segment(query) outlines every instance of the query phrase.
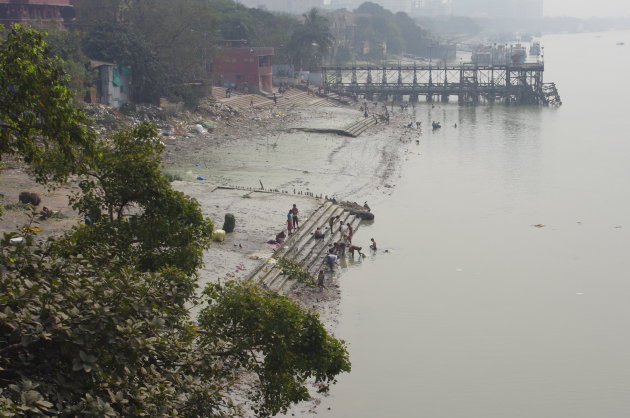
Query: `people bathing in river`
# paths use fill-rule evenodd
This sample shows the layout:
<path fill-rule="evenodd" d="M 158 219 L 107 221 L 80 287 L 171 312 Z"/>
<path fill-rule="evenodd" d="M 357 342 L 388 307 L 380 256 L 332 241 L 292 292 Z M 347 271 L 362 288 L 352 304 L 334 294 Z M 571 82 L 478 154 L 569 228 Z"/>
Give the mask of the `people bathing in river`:
<path fill-rule="evenodd" d="M 291 212 L 293 216 L 293 228 L 296 229 L 299 227 L 299 223 L 298 216 L 299 211 L 295 204 L 293 204 L 293 206 L 291 210 Z"/>
<path fill-rule="evenodd" d="M 377 250 L 377 246 L 375 241 L 374 238 L 371 238 L 370 250 L 371 249 L 375 251 Z"/>

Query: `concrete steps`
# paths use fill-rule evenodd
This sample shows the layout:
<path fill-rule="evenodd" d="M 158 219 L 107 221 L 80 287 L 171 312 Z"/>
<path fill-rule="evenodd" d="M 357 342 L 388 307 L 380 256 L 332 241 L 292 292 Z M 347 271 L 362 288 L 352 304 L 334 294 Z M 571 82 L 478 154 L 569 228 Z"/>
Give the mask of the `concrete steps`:
<path fill-rule="evenodd" d="M 344 212 L 342 208 L 333 205 L 332 209 L 322 215 L 320 223 L 315 225 L 313 229 L 305 232 L 303 239 L 286 252 L 283 256 L 299 263 L 304 269 L 308 271 L 306 266 L 311 263 L 312 258 L 326 253 L 329 245 L 333 242 L 330 232 L 325 233 L 326 237 L 323 239 L 315 239 L 312 235 L 317 226 L 327 225 L 328 219 L 332 216 L 341 216 L 340 220 L 347 220 L 347 212 Z M 289 279 L 285 275 L 277 274 L 273 280 L 268 282 L 268 287 L 278 292 Z"/>
<path fill-rule="evenodd" d="M 322 216 L 327 213 L 331 206 L 333 206 L 331 202 L 326 202 L 321 205 L 306 219 L 302 219 L 302 223 L 301 230 L 309 229 L 312 224 L 318 223 Z M 288 251 L 292 248 L 295 242 L 300 240 L 301 234 L 296 233 L 289 236 L 281 246 L 277 248 L 273 258 L 276 259 L 281 258 Z M 255 281 L 263 283 L 271 273 L 271 269 L 267 262 L 253 272 L 248 278 Z"/>
<path fill-rule="evenodd" d="M 336 231 L 332 235 L 328 235 L 324 240 L 318 240 L 323 242 L 319 245 L 315 246 L 306 254 L 299 257 L 300 263 L 304 269 L 310 273 L 312 277 L 316 277 L 320 269 L 324 269 L 325 274 L 330 274 L 327 264 L 325 266 L 324 257 L 328 250 L 329 245 L 341 239 L 341 234 L 338 227 L 340 220 L 350 224 L 355 232 L 357 230 L 362 220 L 347 212 L 344 212 L 340 219 L 336 221 L 334 227 Z M 283 275 L 279 275 L 272 287 L 273 289 L 282 294 L 287 294 L 296 283 Z"/>
<path fill-rule="evenodd" d="M 366 131 L 369 127 L 378 124 L 374 116 L 369 116 L 369 117 L 361 119 L 347 126 L 342 129 L 349 135 L 347 136 L 358 137 L 362 133 Z"/>
<path fill-rule="evenodd" d="M 243 109 L 250 108 L 254 108 L 274 105 L 272 94 L 267 95 L 255 94 L 244 95 L 233 92 L 230 98 L 225 98 L 225 88 L 221 87 L 213 87 L 212 95 L 221 103 L 237 108 Z M 319 107 L 324 106 L 338 106 L 326 98 L 309 94 L 305 91 L 297 89 L 291 89 L 282 94 L 276 93 L 277 104 L 276 105 L 280 107 L 285 106 L 295 105 Z"/>
<path fill-rule="evenodd" d="M 308 219 L 303 220 L 298 230 L 288 238 L 282 246 L 278 248 L 273 256 L 273 261 L 265 263 L 247 277 L 272 290 L 282 293 L 287 293 L 295 283 L 286 276 L 281 273 L 280 269 L 276 267 L 275 261 L 284 257 L 299 263 L 305 270 L 315 277 L 323 262 L 323 258 L 332 243 L 341 239 L 341 234 L 339 230 L 339 221 L 349 222 L 355 232 L 358 228 L 362 220 L 345 209 L 330 202 L 326 202 L 314 211 Z M 318 226 L 325 232 L 325 239 L 315 239 L 313 234 Z M 334 216 L 340 216 L 335 222 L 332 233 L 328 225 L 329 219 Z"/>

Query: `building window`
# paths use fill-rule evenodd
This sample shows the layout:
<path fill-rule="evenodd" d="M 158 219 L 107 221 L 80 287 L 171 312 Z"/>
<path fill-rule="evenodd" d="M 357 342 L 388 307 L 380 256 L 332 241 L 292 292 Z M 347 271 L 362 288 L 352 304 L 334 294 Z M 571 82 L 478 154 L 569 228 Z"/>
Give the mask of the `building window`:
<path fill-rule="evenodd" d="M 270 56 L 259 56 L 258 59 L 259 59 L 258 66 L 261 67 L 266 67 L 270 66 Z"/>

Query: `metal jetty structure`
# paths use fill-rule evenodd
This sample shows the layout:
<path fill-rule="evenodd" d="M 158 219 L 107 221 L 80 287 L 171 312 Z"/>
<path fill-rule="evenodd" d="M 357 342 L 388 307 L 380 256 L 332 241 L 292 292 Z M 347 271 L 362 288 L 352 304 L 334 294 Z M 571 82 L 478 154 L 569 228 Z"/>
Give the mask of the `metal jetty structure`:
<path fill-rule="evenodd" d="M 369 100 L 402 100 L 404 96 L 408 96 L 410 101 L 418 101 L 422 95 L 427 102 L 441 101 L 448 102 L 451 96 L 456 96 L 460 105 L 476 105 L 482 102 L 492 103 L 499 102 L 511 105 L 529 105 L 558 106 L 562 104 L 555 83 L 543 83 L 544 63 L 528 63 L 516 65 L 480 65 L 472 63 L 463 63 L 459 65 L 414 65 L 381 66 L 363 65 L 341 66 L 322 66 L 322 78 L 325 91 L 353 97 L 362 96 Z"/>

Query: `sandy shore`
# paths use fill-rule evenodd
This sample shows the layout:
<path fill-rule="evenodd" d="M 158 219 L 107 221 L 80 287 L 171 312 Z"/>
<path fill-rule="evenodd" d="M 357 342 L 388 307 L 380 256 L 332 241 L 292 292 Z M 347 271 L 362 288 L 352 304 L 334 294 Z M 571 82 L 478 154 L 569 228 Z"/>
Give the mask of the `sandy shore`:
<path fill-rule="evenodd" d="M 265 259 L 272 255 L 274 248 L 265 242 L 285 228 L 286 212 L 296 203 L 302 217 L 306 217 L 322 202 L 303 194 L 308 193 L 361 203 L 382 199 L 391 193 L 399 174 L 398 169 L 408 147 L 414 144 L 419 132 L 403 127 L 408 117 L 402 115 L 392 118 L 391 125 L 376 125 L 357 138 L 328 134 L 297 132 L 292 128 L 344 127 L 362 117 L 358 109 L 347 107 L 295 107 L 285 108 L 246 109 L 234 120 L 223 123 L 219 122 L 213 131 L 189 138 L 181 137 L 166 137 L 165 170 L 183 180 L 173 182 L 174 187 L 197 199 L 201 204 L 204 214 L 212 219 L 216 228 L 221 228 L 226 213 L 233 213 L 236 218 L 236 229 L 223 243 L 213 245 L 204 256 L 205 266 L 200 273 L 201 285 L 220 279 L 245 277 Z M 277 190 L 281 193 L 263 193 L 221 188 L 216 186 L 233 186 L 260 189 L 260 182 L 268 189 Z M 310 298 L 305 304 L 312 306 Z"/>
<path fill-rule="evenodd" d="M 246 109 L 239 120 L 218 125 L 212 132 L 192 138 L 167 140 L 166 170 L 184 179 L 173 183 L 174 187 L 197 199 L 201 204 L 205 215 L 213 219 L 216 228 L 221 228 L 225 213 L 233 213 L 237 219 L 235 232 L 228 235 L 224 243 L 213 245 L 204 255 L 205 266 L 200 272 L 200 284 L 229 279 L 243 279 L 266 259 L 272 256 L 275 248 L 265 242 L 285 227 L 287 210 L 295 203 L 298 207 L 303 221 L 323 200 L 293 193 L 309 193 L 362 203 L 378 201 L 391 194 L 399 175 L 401 162 L 420 137 L 420 131 L 404 127 L 411 116 L 397 112 L 389 125 L 378 124 L 356 138 L 327 134 L 299 132 L 292 128 L 341 128 L 361 118 L 359 109 L 348 107 L 294 107 L 281 109 Z M 342 277 L 348 263 L 362 263 L 359 259 L 344 261 L 324 290 L 295 285 L 289 295 L 308 309 L 315 309 L 328 330 L 334 335 L 338 319 Z M 314 412 L 323 395 L 313 393 L 313 400 L 294 407 L 288 415 Z M 216 188 L 222 186 L 260 188 L 260 181 L 267 188 L 285 193 L 264 193 Z M 206 180 L 195 180 L 200 176 Z"/>

